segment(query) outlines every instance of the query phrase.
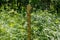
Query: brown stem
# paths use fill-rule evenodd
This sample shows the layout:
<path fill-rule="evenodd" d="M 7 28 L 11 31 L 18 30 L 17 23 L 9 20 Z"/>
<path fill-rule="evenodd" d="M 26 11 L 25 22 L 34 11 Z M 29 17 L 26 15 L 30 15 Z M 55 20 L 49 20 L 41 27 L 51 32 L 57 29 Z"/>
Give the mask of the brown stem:
<path fill-rule="evenodd" d="M 30 15 L 31 5 L 29 3 L 27 6 L 27 24 L 28 28 L 27 26 L 28 34 L 28 39 L 26 40 L 31 40 L 31 13 Z"/>

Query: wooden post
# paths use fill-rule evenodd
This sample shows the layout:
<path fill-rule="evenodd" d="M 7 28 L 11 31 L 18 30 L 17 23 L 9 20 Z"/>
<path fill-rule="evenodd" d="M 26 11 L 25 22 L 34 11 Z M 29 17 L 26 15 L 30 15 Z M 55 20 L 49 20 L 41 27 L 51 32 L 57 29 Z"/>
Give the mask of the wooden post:
<path fill-rule="evenodd" d="M 28 4 L 27 7 L 27 24 L 28 28 L 27 26 L 28 35 L 28 39 L 26 40 L 31 40 L 31 12 L 30 14 L 31 8 L 32 8 L 30 4 Z"/>

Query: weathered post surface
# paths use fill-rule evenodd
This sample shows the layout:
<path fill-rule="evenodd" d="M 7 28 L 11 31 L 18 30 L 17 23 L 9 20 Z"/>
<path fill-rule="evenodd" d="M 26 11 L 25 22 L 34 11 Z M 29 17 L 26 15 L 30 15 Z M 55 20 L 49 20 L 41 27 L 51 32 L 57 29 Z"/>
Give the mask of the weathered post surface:
<path fill-rule="evenodd" d="M 28 4 L 27 7 L 27 27 L 28 35 L 28 39 L 26 40 L 31 40 L 31 12 L 30 14 L 31 8 L 32 8 L 30 4 Z"/>

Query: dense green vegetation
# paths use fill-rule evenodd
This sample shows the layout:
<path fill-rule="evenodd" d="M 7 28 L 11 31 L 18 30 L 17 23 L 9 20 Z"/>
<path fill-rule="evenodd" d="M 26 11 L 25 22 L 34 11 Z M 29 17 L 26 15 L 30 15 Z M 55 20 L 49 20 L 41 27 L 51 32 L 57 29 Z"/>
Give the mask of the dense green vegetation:
<path fill-rule="evenodd" d="M 27 34 L 27 15 L 26 8 L 27 4 L 31 4 L 32 8 L 31 13 L 31 32 L 32 36 L 31 34 L 31 40 L 60 40 L 60 1 L 58 0 L 0 0 L 0 40 L 27 40 L 28 37 L 27 36 L 28 32 Z"/>

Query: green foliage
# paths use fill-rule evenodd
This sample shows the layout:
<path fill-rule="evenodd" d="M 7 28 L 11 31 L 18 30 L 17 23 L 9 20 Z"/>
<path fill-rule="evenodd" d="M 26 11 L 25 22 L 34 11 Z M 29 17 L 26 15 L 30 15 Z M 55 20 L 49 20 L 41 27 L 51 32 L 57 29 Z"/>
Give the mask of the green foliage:
<path fill-rule="evenodd" d="M 31 13 L 31 30 L 32 34 L 31 32 L 32 36 L 31 34 L 32 40 L 59 40 L 60 36 L 60 30 L 59 32 L 60 28 L 60 18 L 57 17 L 56 13 L 54 14 L 49 13 L 46 9 L 44 12 L 41 10 L 37 11 L 36 10 L 36 14 L 35 12 Z M 26 17 L 23 17 L 23 14 L 19 14 L 16 10 L 15 12 L 14 9 L 12 9 L 9 11 L 4 10 L 0 12 L 0 40 L 27 40 L 27 24 Z M 26 16 L 26 15 L 25 14 L 25 16 Z"/>
<path fill-rule="evenodd" d="M 32 5 L 32 9 L 31 12 L 32 10 L 31 17 L 31 35 L 32 33 L 31 37 L 33 37 L 30 39 L 35 40 L 60 40 L 60 17 L 58 16 L 60 13 L 59 14 L 60 10 L 59 12 L 60 8 L 59 4 L 60 6 L 60 1 L 58 0 L 48 0 L 50 1 L 46 0 L 47 1 L 43 0 L 27 0 L 29 1 L 25 0 L 0 0 L 0 40 L 27 40 L 27 16 L 26 9 L 26 5 L 30 3 Z"/>

